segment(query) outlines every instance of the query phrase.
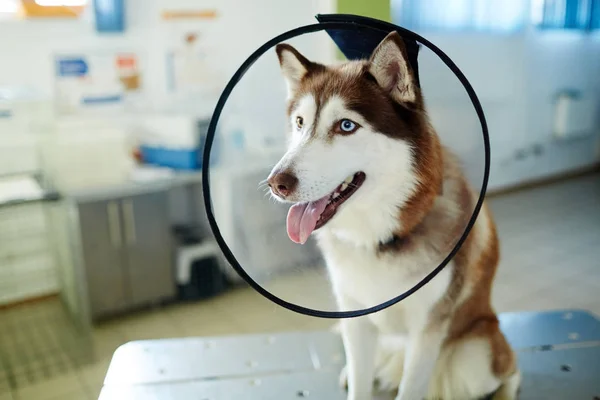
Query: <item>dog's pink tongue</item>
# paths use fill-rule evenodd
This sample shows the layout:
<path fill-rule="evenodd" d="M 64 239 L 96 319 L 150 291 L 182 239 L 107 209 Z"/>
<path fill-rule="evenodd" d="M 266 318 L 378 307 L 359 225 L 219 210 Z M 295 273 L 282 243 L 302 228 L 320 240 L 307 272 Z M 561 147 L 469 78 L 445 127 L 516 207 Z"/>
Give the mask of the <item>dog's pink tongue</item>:
<path fill-rule="evenodd" d="M 294 204 L 289 210 L 287 218 L 287 230 L 289 238 L 296 243 L 304 244 L 315 228 L 320 216 L 326 208 L 329 199 L 326 197 L 318 201 Z"/>

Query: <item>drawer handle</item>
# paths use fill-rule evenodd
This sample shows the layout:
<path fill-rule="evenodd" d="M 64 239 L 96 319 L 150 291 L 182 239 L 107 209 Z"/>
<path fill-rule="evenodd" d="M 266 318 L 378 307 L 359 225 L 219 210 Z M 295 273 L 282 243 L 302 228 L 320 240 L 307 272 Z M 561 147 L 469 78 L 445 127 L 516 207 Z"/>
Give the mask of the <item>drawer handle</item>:
<path fill-rule="evenodd" d="M 121 234 L 120 219 L 118 206 L 116 202 L 112 201 L 107 204 L 108 223 L 109 225 L 109 233 L 111 244 L 116 248 L 120 248 L 122 239 Z"/>
<path fill-rule="evenodd" d="M 137 240 L 136 235 L 135 217 L 133 207 L 132 201 L 129 199 L 125 199 L 127 200 L 123 200 L 123 207 L 125 222 L 125 230 L 126 238 L 128 245 L 135 245 Z"/>

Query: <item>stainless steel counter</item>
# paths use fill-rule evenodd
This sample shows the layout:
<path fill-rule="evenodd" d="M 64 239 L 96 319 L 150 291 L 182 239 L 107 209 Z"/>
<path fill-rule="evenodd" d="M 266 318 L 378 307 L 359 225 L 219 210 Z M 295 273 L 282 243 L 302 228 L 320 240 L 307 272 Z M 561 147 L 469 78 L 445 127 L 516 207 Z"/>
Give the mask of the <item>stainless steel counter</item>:
<path fill-rule="evenodd" d="M 289 400 L 302 398 L 336 400 L 345 400 L 345 393 L 338 387 L 338 375 L 344 363 L 342 342 L 336 334 L 328 332 L 295 332 L 270 335 L 250 335 L 227 337 L 171 339 L 131 342 L 120 347 L 115 353 L 106 376 L 100 400 L 175 400 L 228 400 L 232 399 Z M 509 313 L 501 315 L 502 329 L 517 352 L 523 376 L 520 400 L 554 399 L 595 399 L 600 393 L 600 322 L 596 317 L 584 311 L 568 310 L 551 312 Z M 390 395 L 380 395 L 379 400 L 391 399 Z"/>
<path fill-rule="evenodd" d="M 122 184 L 104 186 L 84 189 L 68 190 L 61 193 L 64 198 L 77 201 L 103 200 L 118 197 L 130 196 L 163 190 L 167 190 L 178 187 L 193 184 L 200 184 L 202 180 L 201 171 L 195 172 L 178 172 L 167 178 L 158 178 L 150 180 L 140 181 L 132 180 Z"/>

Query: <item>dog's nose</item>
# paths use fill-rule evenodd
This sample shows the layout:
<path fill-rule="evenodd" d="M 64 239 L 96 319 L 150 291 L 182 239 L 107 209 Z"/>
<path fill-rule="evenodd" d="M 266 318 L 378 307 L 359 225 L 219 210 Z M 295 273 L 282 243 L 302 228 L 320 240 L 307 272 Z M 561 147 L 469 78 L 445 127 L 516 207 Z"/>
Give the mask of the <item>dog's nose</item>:
<path fill-rule="evenodd" d="M 288 172 L 279 172 L 269 177 L 267 181 L 270 188 L 278 195 L 283 198 L 285 198 L 291 194 L 295 189 L 299 180 L 295 176 Z"/>

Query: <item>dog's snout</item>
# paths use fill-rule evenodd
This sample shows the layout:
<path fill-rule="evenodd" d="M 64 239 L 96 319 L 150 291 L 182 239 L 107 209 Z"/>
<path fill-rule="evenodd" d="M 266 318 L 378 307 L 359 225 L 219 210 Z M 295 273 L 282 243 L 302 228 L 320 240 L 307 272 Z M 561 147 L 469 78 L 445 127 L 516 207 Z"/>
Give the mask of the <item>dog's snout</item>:
<path fill-rule="evenodd" d="M 267 181 L 269 186 L 275 194 L 283 198 L 285 198 L 294 192 L 298 183 L 298 179 L 292 174 L 288 172 L 279 172 L 272 175 Z"/>

